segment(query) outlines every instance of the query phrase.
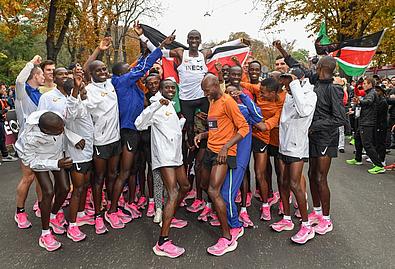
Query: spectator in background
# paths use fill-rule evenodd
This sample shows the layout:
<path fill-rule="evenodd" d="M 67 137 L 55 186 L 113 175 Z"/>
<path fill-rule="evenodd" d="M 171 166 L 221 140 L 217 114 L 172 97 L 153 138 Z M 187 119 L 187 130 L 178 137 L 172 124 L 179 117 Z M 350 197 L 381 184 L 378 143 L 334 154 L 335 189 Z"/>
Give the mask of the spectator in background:
<path fill-rule="evenodd" d="M 380 160 L 385 167 L 386 144 L 386 137 L 388 125 L 387 116 L 388 118 L 388 105 L 386 99 L 385 85 L 376 85 L 375 90 L 377 94 L 377 111 L 376 128 L 375 139 L 374 144 Z"/>
<path fill-rule="evenodd" d="M 15 109 L 15 86 L 10 86 L 8 90 L 8 95 L 7 102 L 10 108 L 11 109 Z"/>
<path fill-rule="evenodd" d="M 9 154 L 6 145 L 6 136 L 4 124 L 6 119 L 6 114 L 10 108 L 7 102 L 6 97 L 6 86 L 4 82 L 0 82 L 0 134 L 0 147 L 2 159 L 1 157 L 0 161 L 0 165 L 2 161 L 7 162 L 14 161 L 18 160 L 18 159 L 10 155 Z"/>

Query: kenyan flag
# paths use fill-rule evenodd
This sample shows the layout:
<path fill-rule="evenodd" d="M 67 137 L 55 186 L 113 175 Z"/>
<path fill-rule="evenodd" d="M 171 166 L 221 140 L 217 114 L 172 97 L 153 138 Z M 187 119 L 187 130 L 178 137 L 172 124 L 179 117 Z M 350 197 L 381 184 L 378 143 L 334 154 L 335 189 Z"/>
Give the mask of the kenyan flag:
<path fill-rule="evenodd" d="M 340 43 L 328 43 L 329 39 L 324 39 L 328 37 L 326 35 L 325 22 L 321 26 L 320 32 L 315 45 L 318 55 L 328 54 L 336 58 L 339 66 L 348 76 L 359 76 L 363 74 L 370 63 L 375 53 L 384 34 L 385 29 L 370 35 L 364 36 L 360 38 L 348 40 Z"/>

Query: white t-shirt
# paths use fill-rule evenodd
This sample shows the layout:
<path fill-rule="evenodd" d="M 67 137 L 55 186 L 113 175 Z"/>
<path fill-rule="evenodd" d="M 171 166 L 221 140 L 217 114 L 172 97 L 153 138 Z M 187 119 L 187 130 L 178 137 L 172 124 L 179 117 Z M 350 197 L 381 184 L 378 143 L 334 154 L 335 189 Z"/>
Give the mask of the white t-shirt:
<path fill-rule="evenodd" d="M 177 70 L 179 75 L 180 80 L 179 87 L 179 100 L 195 100 L 204 97 L 203 89 L 202 91 L 201 87 L 201 83 L 205 74 L 209 71 L 205 63 L 204 55 L 200 52 L 198 52 L 198 57 L 189 57 L 189 50 L 184 50 L 183 55 L 182 63 L 178 66 Z"/>

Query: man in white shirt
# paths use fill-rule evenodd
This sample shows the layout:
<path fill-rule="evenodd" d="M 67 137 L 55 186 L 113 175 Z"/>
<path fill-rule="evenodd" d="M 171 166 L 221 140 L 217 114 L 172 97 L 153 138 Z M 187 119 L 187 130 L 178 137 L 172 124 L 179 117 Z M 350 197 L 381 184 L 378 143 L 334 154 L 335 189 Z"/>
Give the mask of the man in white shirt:
<path fill-rule="evenodd" d="M 39 239 L 39 245 L 49 251 L 53 251 L 61 247 L 61 245 L 52 234 L 49 228 L 51 226 L 54 232 L 58 234 L 64 233 L 64 226 L 63 228 L 50 222 L 51 208 L 57 212 L 60 208 L 69 190 L 69 184 L 68 177 L 64 169 L 71 167 L 73 161 L 69 158 L 63 158 L 63 142 L 64 124 L 63 120 L 58 114 L 44 110 L 34 112 L 29 116 L 26 122 L 26 127 L 19 137 L 15 146 L 20 157 L 24 165 L 31 168 L 35 174 L 42 191 L 42 198 L 39 204 L 41 211 L 42 234 Z M 56 189 L 55 190 L 48 171 L 52 171 L 54 177 Z M 55 199 L 53 205 L 51 204 L 55 195 Z"/>
<path fill-rule="evenodd" d="M 94 131 L 94 164 L 95 170 L 94 183 L 92 187 L 93 193 L 95 212 L 95 228 L 97 234 L 102 234 L 108 231 L 104 223 L 103 214 L 101 211 L 102 191 L 105 178 L 106 180 L 107 199 L 111 200 L 112 196 L 113 185 L 117 175 L 117 170 L 121 151 L 120 132 L 118 101 L 114 86 L 112 85 L 106 65 L 102 61 L 95 60 L 89 64 L 88 69 L 92 82 L 85 87 L 87 91 L 87 99 L 83 101 L 93 121 Z M 124 224 L 120 221 L 117 223 L 113 223 L 112 228 L 123 228 Z"/>
<path fill-rule="evenodd" d="M 41 62 L 41 57 L 37 54 L 21 71 L 17 77 L 16 82 L 16 97 L 15 104 L 18 122 L 19 124 L 19 133 L 20 135 L 23 131 L 26 119 L 32 112 L 36 111 L 41 94 L 38 89 L 38 87 L 44 84 L 44 77 L 43 72 L 39 65 Z M 31 224 L 25 211 L 25 203 L 31 185 L 35 179 L 34 172 L 27 166 L 25 166 L 22 161 L 21 164 L 22 177 L 16 189 L 16 212 L 14 218 L 19 228 L 23 229 L 31 227 Z M 36 187 L 38 199 L 39 201 L 41 198 L 41 192 L 39 187 Z M 37 204 L 37 214 L 39 214 L 39 209 Z"/>
<path fill-rule="evenodd" d="M 177 207 L 183 199 L 190 188 L 190 184 L 186 176 L 182 155 L 182 129 L 185 122 L 184 118 L 179 119 L 171 102 L 176 92 L 176 86 L 175 82 L 169 79 L 164 79 L 160 85 L 160 92 L 156 93 L 150 100 L 152 104 L 145 109 L 135 121 L 135 125 L 138 130 L 146 130 L 151 125 L 151 139 L 152 169 L 160 169 L 161 175 L 168 194 L 168 198 L 163 213 L 163 221 L 159 239 L 153 250 L 156 255 L 176 258 L 184 253 L 185 249 L 174 245 L 169 238 L 170 225 L 176 211 Z"/>

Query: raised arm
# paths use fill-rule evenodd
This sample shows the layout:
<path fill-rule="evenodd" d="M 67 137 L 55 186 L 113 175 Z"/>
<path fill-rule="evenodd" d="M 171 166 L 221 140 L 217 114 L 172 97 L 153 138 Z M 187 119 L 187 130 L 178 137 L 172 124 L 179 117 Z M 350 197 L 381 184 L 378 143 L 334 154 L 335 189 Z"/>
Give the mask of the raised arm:
<path fill-rule="evenodd" d="M 20 100 L 27 96 L 27 92 L 26 94 L 25 84 L 27 81 L 33 68 L 41 63 L 41 56 L 37 55 L 35 56 L 34 56 L 32 60 L 26 64 L 19 74 L 16 79 L 16 85 L 15 89 L 16 93 L 16 99 Z"/>
<path fill-rule="evenodd" d="M 97 59 L 101 53 L 107 50 L 111 47 L 112 38 L 109 35 L 108 37 L 104 37 L 99 44 L 99 45 L 89 57 L 85 63 L 84 64 L 83 69 L 86 77 L 88 78 L 89 76 L 88 68 L 90 63 Z M 89 81 L 89 79 L 86 80 Z"/>

